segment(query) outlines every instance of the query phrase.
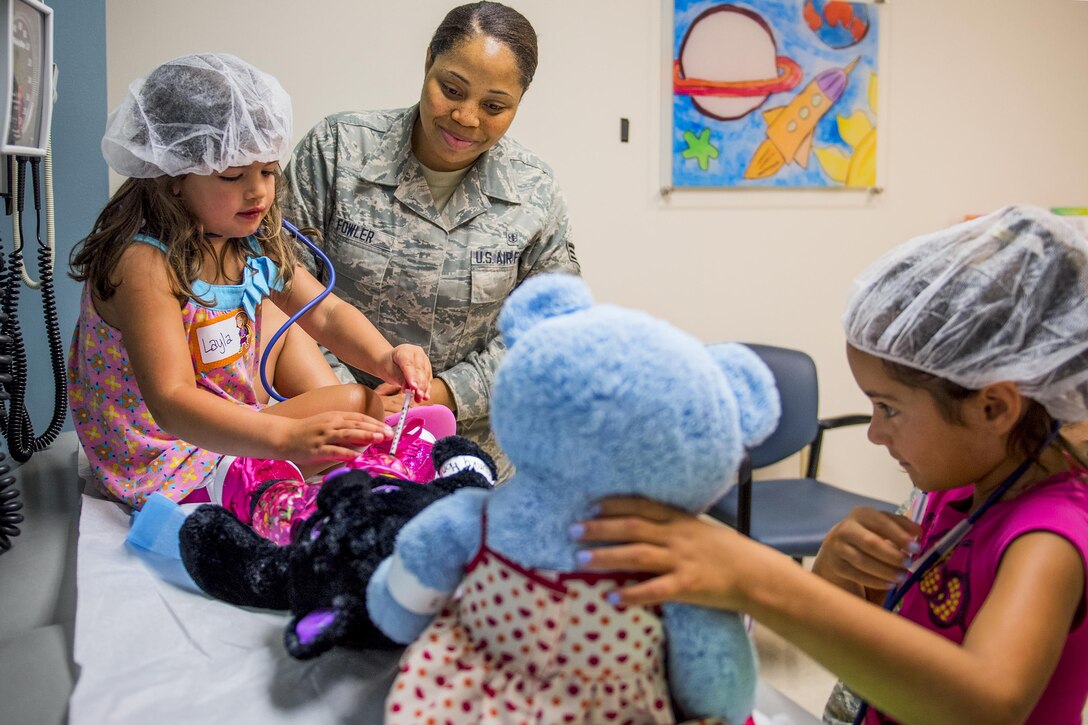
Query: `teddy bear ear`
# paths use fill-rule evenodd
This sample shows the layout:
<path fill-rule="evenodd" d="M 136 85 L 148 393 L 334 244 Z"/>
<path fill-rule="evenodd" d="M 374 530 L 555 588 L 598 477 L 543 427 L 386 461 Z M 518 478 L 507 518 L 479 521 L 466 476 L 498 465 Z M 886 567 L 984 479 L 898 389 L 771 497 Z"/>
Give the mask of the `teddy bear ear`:
<path fill-rule="evenodd" d="M 588 286 L 580 277 L 558 273 L 544 273 L 527 278 L 509 295 L 499 316 L 498 327 L 508 347 L 513 346 L 524 332 L 545 320 L 589 308 L 594 302 Z"/>
<path fill-rule="evenodd" d="M 763 442 L 776 430 L 781 412 L 781 402 L 773 373 L 754 351 L 743 345 L 735 343 L 708 345 L 708 350 L 719 365 L 737 402 L 741 428 L 745 438 L 745 446 L 751 448 Z"/>

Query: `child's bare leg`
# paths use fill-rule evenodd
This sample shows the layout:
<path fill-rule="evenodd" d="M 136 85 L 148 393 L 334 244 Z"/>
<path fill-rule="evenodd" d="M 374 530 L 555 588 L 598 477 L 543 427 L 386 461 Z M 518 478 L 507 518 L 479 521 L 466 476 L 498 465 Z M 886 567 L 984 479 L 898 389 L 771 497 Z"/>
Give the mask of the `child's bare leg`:
<path fill-rule="evenodd" d="M 316 343 L 299 325 L 294 324 L 279 338 L 269 355 L 266 373 L 273 386 L 282 397 L 291 398 L 312 389 L 341 384 Z M 287 320 L 288 316 L 271 301 L 266 299 L 262 304 L 262 339 L 266 342 L 271 339 Z"/>
<path fill-rule="evenodd" d="M 306 391 L 263 410 L 262 412 L 294 418 L 303 418 L 332 410 L 363 413 L 380 421 L 385 420 L 381 399 L 372 390 L 361 384 L 342 384 L 338 383 Z"/>

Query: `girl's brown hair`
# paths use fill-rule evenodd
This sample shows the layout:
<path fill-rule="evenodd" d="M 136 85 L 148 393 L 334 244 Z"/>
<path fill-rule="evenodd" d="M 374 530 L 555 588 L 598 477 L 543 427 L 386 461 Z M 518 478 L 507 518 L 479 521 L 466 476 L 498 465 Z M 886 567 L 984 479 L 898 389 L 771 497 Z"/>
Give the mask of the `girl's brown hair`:
<path fill-rule="evenodd" d="M 172 292 L 181 300 L 195 296 L 193 285 L 199 274 L 205 254 L 211 252 L 211 246 L 205 237 L 203 228 L 181 198 L 172 193 L 171 185 L 181 177 L 160 176 L 155 178 L 129 178 L 123 183 L 98 216 L 90 234 L 76 245 L 70 257 L 71 277 L 77 281 L 89 283 L 96 297 L 105 301 L 115 293 L 118 283 L 113 274 L 122 255 L 140 233 L 153 237 L 165 245 L 167 267 Z M 279 268 L 285 291 L 289 290 L 298 260 L 295 243 L 282 226 L 282 215 L 277 193 L 255 235 L 263 251 Z M 243 260 L 255 255 L 246 240 L 231 239 L 216 259 L 222 273 L 223 258 L 235 254 Z M 277 168 L 275 175 L 277 191 L 283 187 L 283 173 Z M 213 305 L 215 300 L 200 300 Z"/>

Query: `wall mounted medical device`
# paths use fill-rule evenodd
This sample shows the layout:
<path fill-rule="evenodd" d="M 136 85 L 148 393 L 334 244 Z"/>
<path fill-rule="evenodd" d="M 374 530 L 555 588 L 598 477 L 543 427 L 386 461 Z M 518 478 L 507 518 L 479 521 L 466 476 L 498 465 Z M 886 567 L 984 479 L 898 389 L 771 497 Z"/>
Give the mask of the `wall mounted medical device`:
<path fill-rule="evenodd" d="M 5 45 L 0 72 L 0 78 L 4 79 L 6 92 L 0 150 L 2 154 L 42 157 L 46 155 L 49 143 L 53 94 L 53 13 L 50 8 L 35 0 L 5 0 L 0 6 L 0 17 Z"/>
<path fill-rule="evenodd" d="M 0 77 L 7 95 L 0 102 L 3 124 L 0 128 L 0 194 L 4 199 L 4 211 L 12 217 L 12 250 L 0 258 L 0 429 L 12 458 L 22 463 L 51 444 L 59 433 L 67 412 L 64 347 L 59 332 L 53 276 L 55 237 L 52 191 L 52 162 L 49 141 L 56 75 L 53 60 L 53 9 L 35 0 L 0 0 L 0 43 Z M 41 292 L 45 326 L 54 381 L 54 406 L 51 420 L 43 434 L 36 437 L 26 406 L 28 364 L 18 310 L 22 285 Z M 0 554 L 8 549 L 22 519 L 14 478 L 0 453 Z M 31 174 L 31 194 L 37 219 L 36 233 L 39 280 L 32 280 L 23 261 L 23 212 L 26 205 L 26 171 L 29 163 Z M 42 222 L 43 200 L 41 170 L 44 161 L 45 241 Z"/>

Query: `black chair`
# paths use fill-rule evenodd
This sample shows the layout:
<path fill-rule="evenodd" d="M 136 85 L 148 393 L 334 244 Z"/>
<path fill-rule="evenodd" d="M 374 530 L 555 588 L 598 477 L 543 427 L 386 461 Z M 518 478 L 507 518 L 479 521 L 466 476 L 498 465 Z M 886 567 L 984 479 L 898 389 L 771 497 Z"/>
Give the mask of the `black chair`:
<path fill-rule="evenodd" d="M 765 442 L 750 450 L 740 472 L 737 484 L 709 510 L 708 514 L 743 533 L 796 559 L 815 555 L 830 529 L 855 507 L 862 505 L 886 511 L 895 511 L 895 504 L 849 492 L 816 479 L 824 432 L 836 428 L 870 423 L 869 415 L 851 415 L 827 419 L 818 419 L 818 385 L 815 363 L 802 351 L 751 343 L 750 348 L 766 363 L 774 375 L 781 399 L 782 411 L 778 427 Z M 752 471 L 778 462 L 808 447 L 808 459 L 804 478 L 752 481 Z"/>

